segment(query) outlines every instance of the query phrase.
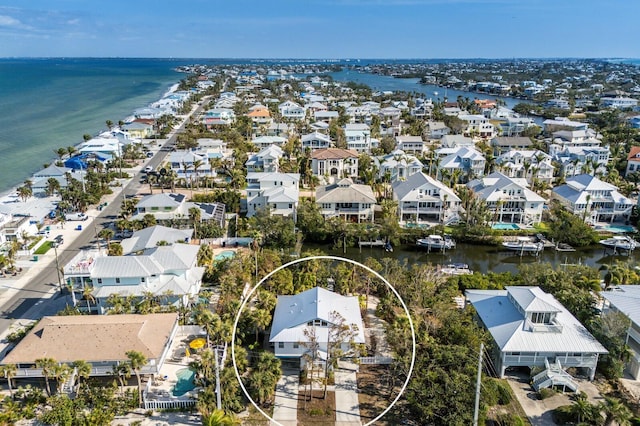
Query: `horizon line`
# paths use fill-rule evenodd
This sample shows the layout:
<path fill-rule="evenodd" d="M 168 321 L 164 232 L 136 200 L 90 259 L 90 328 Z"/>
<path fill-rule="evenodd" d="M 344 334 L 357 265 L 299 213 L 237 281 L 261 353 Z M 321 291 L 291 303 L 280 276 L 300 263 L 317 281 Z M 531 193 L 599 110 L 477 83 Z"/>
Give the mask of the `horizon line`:
<path fill-rule="evenodd" d="M 181 57 L 166 56 L 168 57 L 144 56 L 0 56 L 0 60 L 11 59 L 116 59 L 150 59 L 173 60 L 190 60 L 194 59 L 207 60 L 238 60 L 271 61 L 285 60 L 294 61 L 360 61 L 364 60 L 415 61 L 444 60 L 577 60 L 636 60 L 640 58 L 628 57 L 601 57 L 559 56 L 539 57 L 533 56 L 511 57 L 434 57 L 430 58 L 422 57 L 399 57 L 395 58 L 389 57 L 283 57 Z"/>

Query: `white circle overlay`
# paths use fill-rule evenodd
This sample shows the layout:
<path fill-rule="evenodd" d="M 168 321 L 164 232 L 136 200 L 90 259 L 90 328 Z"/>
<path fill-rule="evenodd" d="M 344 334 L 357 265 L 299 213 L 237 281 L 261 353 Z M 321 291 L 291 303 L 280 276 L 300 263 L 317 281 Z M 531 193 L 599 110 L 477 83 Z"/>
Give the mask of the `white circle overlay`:
<path fill-rule="evenodd" d="M 414 327 L 409 310 L 397 291 L 388 281 L 377 272 L 361 263 L 350 259 L 336 256 L 324 255 L 319 256 L 311 256 L 297 259 L 282 265 L 270 272 L 255 285 L 244 299 L 241 304 L 233 324 L 231 345 L 232 359 L 235 375 L 245 395 L 256 409 L 273 423 L 282 426 L 284 426 L 272 418 L 260 408 L 256 402 L 252 399 L 244 385 L 241 378 L 237 367 L 235 353 L 235 344 L 237 328 L 241 314 L 247 303 L 252 297 L 255 291 L 267 280 L 274 274 L 283 269 L 301 262 L 313 260 L 328 260 L 343 261 L 361 267 L 372 274 L 385 283 L 399 300 L 408 318 L 411 330 L 412 342 L 412 354 L 410 368 L 407 377 L 398 394 L 385 410 L 374 419 L 362 426 L 370 426 L 380 419 L 395 405 L 406 389 L 412 374 L 414 367 L 416 355 L 416 337 Z"/>

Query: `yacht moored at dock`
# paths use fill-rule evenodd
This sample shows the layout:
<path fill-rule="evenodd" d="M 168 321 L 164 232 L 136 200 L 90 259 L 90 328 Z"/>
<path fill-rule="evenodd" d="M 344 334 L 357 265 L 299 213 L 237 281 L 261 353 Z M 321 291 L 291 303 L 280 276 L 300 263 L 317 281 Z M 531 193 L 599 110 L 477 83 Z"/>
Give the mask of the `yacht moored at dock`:
<path fill-rule="evenodd" d="M 440 250 L 442 251 L 455 248 L 456 242 L 451 237 L 447 235 L 443 236 L 433 234 L 435 235 L 429 235 L 428 237 L 417 240 L 416 245 L 419 247 L 425 248 L 429 251 L 434 250 Z"/>

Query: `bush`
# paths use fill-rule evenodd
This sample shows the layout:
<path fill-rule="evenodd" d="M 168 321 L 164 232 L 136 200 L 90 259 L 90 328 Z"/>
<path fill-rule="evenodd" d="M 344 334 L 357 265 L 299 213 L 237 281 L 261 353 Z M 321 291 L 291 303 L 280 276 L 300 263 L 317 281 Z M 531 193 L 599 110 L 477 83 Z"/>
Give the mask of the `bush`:
<path fill-rule="evenodd" d="M 550 388 L 542 388 L 538 393 L 541 400 L 543 400 L 553 396 L 557 393 L 556 392 L 554 389 Z"/>
<path fill-rule="evenodd" d="M 524 426 L 525 422 L 520 416 L 510 413 L 503 413 L 499 414 L 496 420 L 496 423 L 501 426 Z"/>

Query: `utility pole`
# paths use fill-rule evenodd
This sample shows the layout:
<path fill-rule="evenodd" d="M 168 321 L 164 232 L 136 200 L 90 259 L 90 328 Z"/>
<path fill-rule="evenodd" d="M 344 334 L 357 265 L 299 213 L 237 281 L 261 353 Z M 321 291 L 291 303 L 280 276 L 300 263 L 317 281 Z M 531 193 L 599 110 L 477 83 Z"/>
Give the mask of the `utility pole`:
<path fill-rule="evenodd" d="M 481 388 L 482 368 L 483 353 L 484 349 L 484 344 L 481 342 L 480 347 L 478 364 L 477 377 L 476 387 L 475 402 L 473 422 L 473 426 L 477 426 L 478 424 L 479 411 L 480 395 Z"/>
<path fill-rule="evenodd" d="M 215 348 L 214 346 L 214 351 L 216 371 L 216 397 L 217 409 L 220 410 L 222 409 L 221 398 L 220 375 L 220 369 L 218 355 L 218 350 L 217 345 Z"/>
<path fill-rule="evenodd" d="M 59 243 L 55 242 L 52 245 L 54 249 L 55 254 L 56 266 L 57 277 L 60 291 L 62 292 L 62 283 L 61 279 L 60 268 L 57 249 Z"/>

